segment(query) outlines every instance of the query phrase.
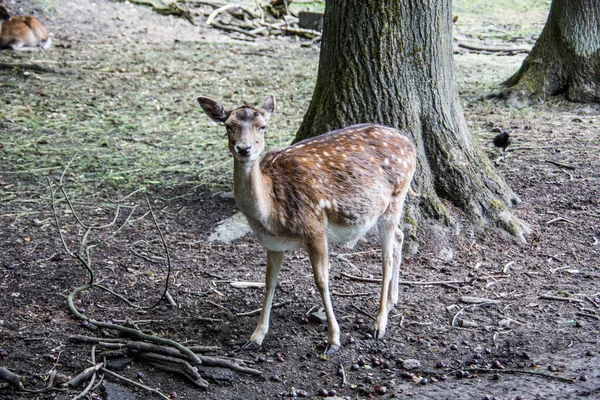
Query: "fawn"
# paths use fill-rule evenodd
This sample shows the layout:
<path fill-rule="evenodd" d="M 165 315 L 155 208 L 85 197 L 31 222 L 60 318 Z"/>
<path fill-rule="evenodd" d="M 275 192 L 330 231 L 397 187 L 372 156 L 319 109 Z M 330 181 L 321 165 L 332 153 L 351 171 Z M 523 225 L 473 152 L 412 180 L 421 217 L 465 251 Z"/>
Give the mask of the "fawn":
<path fill-rule="evenodd" d="M 275 107 L 274 95 L 268 95 L 260 109 L 247 105 L 227 111 L 220 102 L 204 97 L 197 98 L 205 113 L 214 121 L 225 124 L 230 150 L 234 157 L 234 196 L 238 207 L 245 216 L 261 244 L 267 249 L 266 291 L 262 309 L 256 329 L 243 348 L 252 349 L 260 347 L 269 328 L 269 317 L 274 293 L 285 250 L 303 247 L 308 253 L 317 287 L 321 295 L 327 317 L 328 339 L 325 356 L 340 348 L 340 330 L 334 314 L 328 283 L 329 276 L 328 243 L 354 243 L 376 225 L 383 252 L 382 283 L 379 307 L 374 328 L 374 338 L 381 339 L 386 331 L 388 313 L 398 301 L 398 283 L 404 234 L 398 227 L 404 203 L 416 167 L 416 150 L 408 137 L 396 129 L 372 124 L 355 125 L 302 141 L 286 148 L 268 152 L 260 162 L 259 157 L 265 146 L 264 136 L 269 118 Z"/>
<path fill-rule="evenodd" d="M 1 25 L 0 36 L 0 49 L 25 50 L 40 49 L 47 50 L 51 44 L 51 40 L 45 28 L 38 19 L 30 15 L 22 17 L 11 16 L 5 7 L 0 4 L 0 21 Z"/>

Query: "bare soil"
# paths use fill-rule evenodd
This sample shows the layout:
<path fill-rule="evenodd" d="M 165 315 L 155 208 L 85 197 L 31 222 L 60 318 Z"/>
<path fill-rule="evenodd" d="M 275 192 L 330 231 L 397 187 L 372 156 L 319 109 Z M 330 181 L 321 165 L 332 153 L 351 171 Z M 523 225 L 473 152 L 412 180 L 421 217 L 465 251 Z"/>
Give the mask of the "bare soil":
<path fill-rule="evenodd" d="M 600 398 L 600 199 L 600 143 L 598 106 L 554 102 L 518 109 L 482 99 L 472 85 L 460 89 L 466 116 L 476 142 L 484 148 L 523 202 L 513 211 L 532 227 L 527 244 L 520 245 L 502 232 L 474 227 L 457 212 L 457 224 L 445 233 L 446 243 L 431 243 L 425 233 L 418 238 L 418 251 L 403 258 L 402 281 L 454 283 L 422 285 L 402 284 L 400 305 L 392 313 L 385 339 L 376 341 L 370 337 L 371 316 L 377 308 L 378 284 L 350 279 L 347 275 L 376 278 L 380 275 L 379 246 L 370 235 L 353 249 L 333 248 L 331 268 L 333 300 L 342 331 L 343 348 L 327 360 L 320 359 L 326 341 L 326 325 L 307 319 L 307 312 L 321 303 L 305 252 L 294 251 L 287 253 L 276 296 L 269 333 L 260 351 L 239 350 L 254 328 L 258 317 L 237 315 L 261 307 L 263 289 L 238 289 L 229 284 L 234 281 L 262 282 L 264 276 L 265 252 L 253 237 L 245 237 L 230 244 L 207 242 L 213 227 L 236 212 L 235 202 L 221 193 L 227 189 L 181 177 L 181 184 L 150 186 L 146 192 L 173 257 L 169 290 L 178 306 L 170 307 L 166 301 L 151 310 L 135 310 L 104 291 L 88 290 L 77 297 L 76 307 L 99 321 L 134 320 L 145 330 L 189 345 L 218 346 L 212 355 L 242 359 L 264 373 L 259 377 L 213 367 L 200 367 L 211 387 L 204 393 L 179 376 L 159 370 L 136 358 L 113 358 L 108 366 L 118 373 L 168 394 L 171 398 L 262 399 L 304 395 L 317 398 L 322 388 L 341 398 L 477 399 L 482 398 L 565 399 Z M 74 335 L 106 337 L 119 336 L 112 331 L 89 329 L 73 317 L 65 305 L 66 295 L 86 281 L 86 270 L 63 250 L 50 206 L 44 172 L 28 173 L 28 161 L 38 156 L 34 147 L 15 150 L 14 140 L 29 134 L 10 120 L 11 104 L 3 104 L 4 118 L 0 130 L 0 161 L 7 169 L 0 172 L 0 358 L 0 365 L 22 376 L 27 389 L 42 388 L 52 369 L 72 377 L 90 365 L 91 346 L 70 339 Z M 117 2 L 65 0 L 46 16 L 47 25 L 55 34 L 53 51 L 68 61 L 76 60 L 81 47 L 96 46 L 105 57 L 118 56 L 120 48 L 131 47 L 142 53 L 148 46 L 159 46 L 167 60 L 173 40 L 229 41 L 228 36 L 203 26 L 192 28 L 186 21 L 154 14 L 150 9 Z M 111 240 L 91 252 L 91 260 L 97 279 L 134 302 L 149 306 L 161 295 L 166 275 L 166 260 L 159 234 L 148 214 L 143 196 L 133 196 L 126 203 L 137 207 L 127 225 Z M 126 191 L 117 186 L 99 187 L 97 195 L 74 202 L 79 218 L 93 225 L 111 222 L 116 207 L 107 199 L 123 197 Z M 88 394 L 93 399 L 146 399 L 154 396 L 107 375 L 103 383 Z M 465 83 L 491 64 L 506 64 L 507 57 L 456 55 Z M 63 201 L 57 212 L 67 244 L 76 249 L 84 233 Z M 24 393 L 10 387 L 0 389 L 0 399 L 73 399 L 83 387 L 62 392 Z M 497 127 L 512 131 L 513 141 L 504 158 L 490 143 Z M 256 65 L 256 51 L 278 54 L 283 42 L 266 40 L 240 58 Z M 77 190 L 78 175 L 66 174 L 66 191 Z M 463 303 L 464 295 L 495 300 L 486 304 Z M 113 228 L 92 233 L 91 241 L 106 239 Z M 3 82 L 11 82 L 16 73 L 0 70 Z M 406 360 L 419 360 L 419 365 L 408 371 Z M 12 55 L 2 52 L 0 62 L 13 62 Z M 50 175 L 58 179 L 66 161 Z M 190 51 L 215 51 L 211 46 Z M 82 73 L 79 79 L 96 79 Z M 295 42 L 286 45 L 301 51 Z M 558 299 L 540 299 L 546 294 Z"/>

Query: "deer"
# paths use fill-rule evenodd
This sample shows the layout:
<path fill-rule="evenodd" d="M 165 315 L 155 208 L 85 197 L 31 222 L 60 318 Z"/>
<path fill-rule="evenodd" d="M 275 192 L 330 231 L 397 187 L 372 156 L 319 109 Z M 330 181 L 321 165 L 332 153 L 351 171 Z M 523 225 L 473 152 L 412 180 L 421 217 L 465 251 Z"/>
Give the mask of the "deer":
<path fill-rule="evenodd" d="M 11 16 L 7 9 L 0 3 L 0 21 L 1 25 L 0 36 L 0 50 L 6 49 L 19 50 L 33 50 L 38 49 L 47 50 L 51 44 L 51 39 L 42 23 L 36 18 L 31 15 L 23 17 Z"/>
<path fill-rule="evenodd" d="M 382 282 L 378 310 L 373 328 L 375 339 L 382 339 L 386 330 L 389 312 L 398 302 L 398 285 L 404 235 L 399 226 L 407 193 L 415 193 L 409 188 L 416 168 L 416 149 L 406 134 L 393 128 L 374 124 L 354 125 L 301 141 L 288 147 L 267 152 L 260 161 L 260 156 L 265 147 L 265 134 L 269 119 L 275 108 L 275 97 L 269 94 L 261 107 L 247 105 L 227 110 L 220 102 L 207 97 L 198 97 L 197 101 L 208 117 L 226 128 L 229 150 L 233 156 L 233 192 L 238 209 L 244 214 L 257 238 L 266 251 L 266 286 L 263 304 L 256 328 L 248 341 L 241 347 L 245 350 L 259 349 L 268 331 L 270 314 L 276 286 L 285 251 L 303 247 L 308 254 L 317 288 L 321 296 L 327 320 L 328 338 L 324 358 L 340 349 L 340 329 L 334 313 L 329 286 L 329 243 L 345 243 L 351 247 L 372 228 L 376 227 L 382 250 Z"/>

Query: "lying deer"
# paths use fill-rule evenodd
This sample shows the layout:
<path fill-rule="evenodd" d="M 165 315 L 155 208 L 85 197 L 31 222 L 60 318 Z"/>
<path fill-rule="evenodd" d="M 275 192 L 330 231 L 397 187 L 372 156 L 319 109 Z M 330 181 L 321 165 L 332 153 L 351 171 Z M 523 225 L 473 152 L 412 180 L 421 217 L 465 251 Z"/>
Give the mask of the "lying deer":
<path fill-rule="evenodd" d="M 38 19 L 30 15 L 22 17 L 11 16 L 4 6 L 0 4 L 0 21 L 1 25 L 0 36 L 0 49 L 25 50 L 40 49 L 47 50 L 51 44 L 51 40 L 45 28 Z"/>
<path fill-rule="evenodd" d="M 329 278 L 328 243 L 354 243 L 376 225 L 383 252 L 382 283 L 379 307 L 374 328 L 374 337 L 379 339 L 384 336 L 389 312 L 398 301 L 398 284 L 403 234 L 398 228 L 405 200 L 415 170 L 416 156 L 415 148 L 407 136 L 392 128 L 368 124 L 352 126 L 303 141 L 283 149 L 270 151 L 260 162 L 259 157 L 265 146 L 264 136 L 269 118 L 275 107 L 275 98 L 269 94 L 260 109 L 247 105 L 227 111 L 220 102 L 204 97 L 198 97 L 198 101 L 206 114 L 214 121 L 225 124 L 228 136 L 229 148 L 234 157 L 234 196 L 238 207 L 246 217 L 261 244 L 267 249 L 266 292 L 257 327 L 244 348 L 253 349 L 260 347 L 269 328 L 269 318 L 274 292 L 285 250 L 303 247 L 308 253 L 317 287 L 321 295 L 327 317 L 328 343 L 325 354 L 331 354 L 340 347 L 340 330 L 334 314 L 328 283 Z"/>

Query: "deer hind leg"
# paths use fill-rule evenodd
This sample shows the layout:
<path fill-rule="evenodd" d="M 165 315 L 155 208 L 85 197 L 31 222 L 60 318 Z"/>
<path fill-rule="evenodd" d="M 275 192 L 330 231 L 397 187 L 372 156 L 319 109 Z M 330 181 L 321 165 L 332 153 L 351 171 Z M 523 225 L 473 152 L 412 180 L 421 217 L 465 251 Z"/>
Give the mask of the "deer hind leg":
<path fill-rule="evenodd" d="M 308 244 L 306 248 L 311 262 L 316 285 L 321 295 L 327 319 L 328 335 L 328 343 L 325 351 L 325 355 L 329 355 L 340 349 L 340 329 L 334 314 L 332 302 L 329 290 L 329 266 L 327 242 L 324 235 Z"/>
<path fill-rule="evenodd" d="M 392 285 L 394 280 L 398 280 L 393 278 L 394 272 L 394 250 L 397 246 L 397 241 L 395 235 L 398 222 L 398 217 L 392 213 L 388 214 L 387 213 L 380 216 L 377 224 L 380 241 L 382 249 L 382 282 L 379 308 L 374 326 L 374 337 L 379 340 L 384 336 L 386 329 L 388 316 L 388 312 L 393 308 L 393 302 L 390 300 L 393 295 L 393 290 Z"/>
<path fill-rule="evenodd" d="M 242 348 L 247 350 L 250 349 L 256 349 L 260 347 L 268 331 L 270 314 L 275 288 L 277 284 L 278 278 L 284 255 L 284 252 L 279 252 L 267 251 L 266 284 L 266 290 L 263 305 L 257 326 L 249 341 L 244 344 Z"/>
<path fill-rule="evenodd" d="M 396 240 L 394 241 L 393 266 L 392 279 L 390 283 L 390 290 L 388 296 L 388 306 L 390 309 L 398 303 L 399 297 L 399 275 L 402 259 L 402 250 L 404 238 L 404 234 L 400 228 L 396 228 Z"/>

